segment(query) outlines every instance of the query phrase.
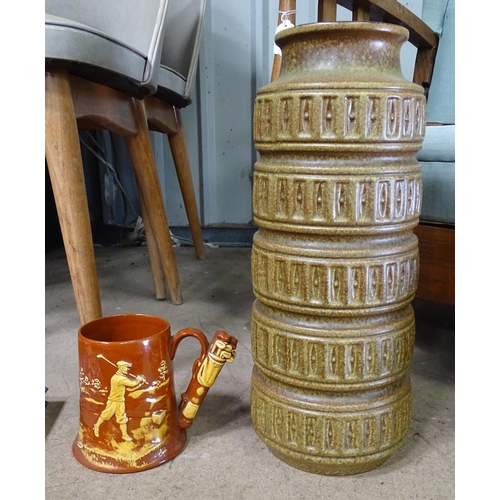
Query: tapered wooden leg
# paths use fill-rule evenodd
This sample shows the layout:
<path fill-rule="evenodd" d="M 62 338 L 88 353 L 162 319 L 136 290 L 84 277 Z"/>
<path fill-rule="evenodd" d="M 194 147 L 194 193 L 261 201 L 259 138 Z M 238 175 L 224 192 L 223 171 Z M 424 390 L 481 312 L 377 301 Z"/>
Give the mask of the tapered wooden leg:
<path fill-rule="evenodd" d="M 63 70 L 46 71 L 45 84 L 45 135 L 46 157 L 70 272 L 79 317 L 81 325 L 102 316 L 101 306 L 91 229 L 77 125 L 67 72 Z"/>
<path fill-rule="evenodd" d="M 138 189 L 142 216 L 145 232 L 149 258 L 156 298 L 159 300 L 164 300 L 169 298 L 168 290 L 165 284 L 165 277 L 159 251 L 158 252 L 157 244 L 154 238 L 154 233 L 150 224 L 142 194 Z"/>
<path fill-rule="evenodd" d="M 175 304 L 182 304 L 183 300 L 180 289 L 177 267 L 166 214 L 150 141 L 146 116 L 143 101 L 133 98 L 133 112 L 137 123 L 138 131 L 137 135 L 127 136 L 126 139 L 135 174 L 136 181 L 144 204 L 146 219 L 150 225 L 161 261 L 170 294 L 171 302 Z"/>
<path fill-rule="evenodd" d="M 196 252 L 197 258 L 201 260 L 205 259 L 205 255 L 200 224 L 196 202 L 195 194 L 192 177 L 183 127 L 179 109 L 174 108 L 174 113 L 177 125 L 177 133 L 168 134 L 169 143 L 183 198 Z"/>

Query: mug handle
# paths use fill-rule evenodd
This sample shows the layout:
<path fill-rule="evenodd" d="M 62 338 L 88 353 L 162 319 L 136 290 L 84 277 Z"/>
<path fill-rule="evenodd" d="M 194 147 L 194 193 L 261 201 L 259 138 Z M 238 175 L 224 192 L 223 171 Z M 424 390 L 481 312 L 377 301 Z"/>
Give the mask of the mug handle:
<path fill-rule="evenodd" d="M 201 331 L 197 329 L 193 328 L 186 328 L 179 331 L 171 340 L 169 349 L 170 353 L 170 358 L 173 360 L 179 344 L 182 340 L 188 337 L 194 337 L 198 339 L 201 345 L 201 353 L 199 358 L 195 362 L 195 363 L 203 358 L 207 354 L 209 346 L 208 340 L 205 334 Z"/>
<path fill-rule="evenodd" d="M 232 362 L 236 354 L 237 339 L 222 331 L 217 331 L 214 336 L 210 345 L 209 344 L 207 338 L 203 332 L 194 328 L 186 328 L 178 332 L 172 339 L 170 345 L 170 356 L 173 361 L 179 342 L 185 338 L 193 336 L 199 340 L 201 345 L 201 352 L 200 357 L 196 359 L 193 365 L 192 377 L 187 389 L 181 396 L 181 400 L 178 411 L 178 418 L 179 428 L 186 429 L 192 425 L 192 421 L 195 416 L 207 393 L 209 388 L 213 385 L 223 365 L 227 362 Z"/>

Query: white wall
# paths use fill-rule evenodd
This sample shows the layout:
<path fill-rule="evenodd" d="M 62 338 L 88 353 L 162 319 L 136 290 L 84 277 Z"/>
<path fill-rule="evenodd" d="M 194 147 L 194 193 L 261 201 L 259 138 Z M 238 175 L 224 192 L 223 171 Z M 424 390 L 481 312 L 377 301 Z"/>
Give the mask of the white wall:
<path fill-rule="evenodd" d="M 201 43 L 199 66 L 192 104 L 182 111 L 189 153 L 202 225 L 225 224 L 248 224 L 252 218 L 251 198 L 253 165 L 256 159 L 252 136 L 253 103 L 257 89 L 269 82 L 272 66 L 274 38 L 278 13 L 278 0 L 208 0 L 205 24 Z M 188 224 L 166 136 L 152 133 L 157 162 L 170 226 L 184 226 Z M 297 0 L 297 25 L 316 21 L 318 3 L 314 0 Z M 407 79 L 412 80 L 415 50 L 409 43 L 402 49 L 402 70 Z M 400 0 L 403 4 L 420 17 L 422 9 L 422 0 Z M 339 7 L 337 20 L 351 20 L 350 12 Z"/>

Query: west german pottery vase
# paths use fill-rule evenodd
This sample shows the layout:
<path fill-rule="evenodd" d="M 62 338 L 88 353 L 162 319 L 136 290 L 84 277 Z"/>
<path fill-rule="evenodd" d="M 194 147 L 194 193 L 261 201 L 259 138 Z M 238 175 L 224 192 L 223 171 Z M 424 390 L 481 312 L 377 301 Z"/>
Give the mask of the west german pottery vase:
<path fill-rule="evenodd" d="M 254 219 L 259 228 L 254 238 L 252 253 L 252 283 L 256 299 L 252 311 L 252 349 L 254 364 L 252 379 L 251 412 L 254 430 L 275 456 L 294 467 L 317 474 L 342 475 L 361 473 L 379 466 L 402 445 L 411 421 L 411 390 L 409 369 L 413 354 L 415 323 L 412 304 L 418 281 L 418 241 L 412 230 L 418 223 L 421 207 L 421 168 L 416 158 L 425 133 L 425 100 L 422 87 L 405 80 L 400 69 L 400 50 L 409 32 L 400 26 L 370 22 L 340 22 L 303 25 L 280 32 L 275 41 L 282 50 L 282 67 L 278 79 L 258 91 L 254 111 L 254 138 L 260 157 L 255 166 L 253 201 Z"/>

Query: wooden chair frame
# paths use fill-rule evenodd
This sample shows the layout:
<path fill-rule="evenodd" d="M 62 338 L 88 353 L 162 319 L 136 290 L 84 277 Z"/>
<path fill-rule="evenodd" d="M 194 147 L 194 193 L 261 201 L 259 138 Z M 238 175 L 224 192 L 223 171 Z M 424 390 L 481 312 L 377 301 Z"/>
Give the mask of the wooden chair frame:
<path fill-rule="evenodd" d="M 149 129 L 152 131 L 159 132 L 167 135 L 179 183 L 194 244 L 196 256 L 200 260 L 205 259 L 205 252 L 203 244 L 202 235 L 190 165 L 187 147 L 181 115 L 181 110 L 152 95 L 145 98 L 144 102 Z"/>
<path fill-rule="evenodd" d="M 144 101 L 113 89 L 70 74 L 65 68 L 51 67 L 45 69 L 45 135 L 46 159 L 53 189 L 80 321 L 81 325 L 102 316 L 100 297 L 81 153 L 78 130 L 101 128 L 125 136 L 136 179 L 152 269 L 160 269 L 153 276 L 157 298 L 165 298 L 169 295 L 173 304 L 183 303 L 174 252 L 150 140 Z"/>

